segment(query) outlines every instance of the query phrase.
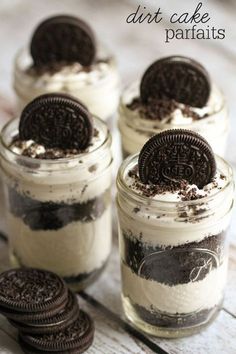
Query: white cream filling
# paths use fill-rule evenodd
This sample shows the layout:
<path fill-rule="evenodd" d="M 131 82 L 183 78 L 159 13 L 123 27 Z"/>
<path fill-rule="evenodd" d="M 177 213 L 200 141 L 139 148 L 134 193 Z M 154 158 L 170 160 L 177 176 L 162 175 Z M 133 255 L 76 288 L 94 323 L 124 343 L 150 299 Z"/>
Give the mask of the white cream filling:
<path fill-rule="evenodd" d="M 74 155 L 69 159 L 58 159 L 50 161 L 48 169 L 48 160 L 28 159 L 23 156 L 21 158 L 22 148 L 12 146 L 12 150 L 20 157 L 14 156 L 13 158 L 17 159 L 17 163 L 9 164 L 2 158 L 2 167 L 4 171 L 8 176 L 8 185 L 21 194 L 43 202 L 50 201 L 57 203 L 65 202 L 69 204 L 76 203 L 83 203 L 99 196 L 111 187 L 111 167 L 112 159 L 110 147 L 104 145 L 107 138 L 107 129 L 103 127 L 104 123 L 99 122 L 95 117 L 94 120 L 95 128 L 99 130 L 99 134 L 93 137 L 91 145 L 86 153 Z M 32 140 L 25 142 L 25 147 L 32 146 Z M 38 144 L 38 150 L 44 152 L 44 147 Z M 31 172 L 31 165 L 36 165 Z"/>
<path fill-rule="evenodd" d="M 196 200 L 198 209 L 205 208 L 207 209 L 207 217 L 201 219 L 201 214 L 199 214 L 199 220 L 196 221 L 195 211 L 190 208 L 185 208 L 187 222 L 185 222 L 178 216 L 178 203 L 181 207 L 181 200 L 178 191 L 174 193 L 168 192 L 150 197 L 150 200 L 156 200 L 162 202 L 173 202 L 173 206 L 171 211 L 171 215 L 168 214 L 168 210 L 159 210 L 154 211 L 153 206 L 146 205 L 138 205 L 139 209 L 138 212 L 134 212 L 134 206 L 123 202 L 123 200 L 118 198 L 118 202 L 121 203 L 118 209 L 121 232 L 125 233 L 127 237 L 131 238 L 133 242 L 140 241 L 148 246 L 158 247 L 177 246 L 186 243 L 195 242 L 199 242 L 207 237 L 217 235 L 224 231 L 226 231 L 230 223 L 231 214 L 230 209 L 232 205 L 232 195 L 230 190 L 228 193 L 220 193 L 221 189 L 228 183 L 227 179 L 221 179 L 218 171 L 215 180 L 217 188 L 214 183 L 210 183 L 201 190 L 194 185 L 189 185 L 189 189 L 196 188 L 198 195 L 203 195 L 207 192 L 208 200 L 201 206 L 201 199 Z M 127 171 L 124 178 L 128 187 L 136 193 L 142 195 L 141 191 L 133 186 L 134 178 L 129 176 Z M 123 241 L 121 236 L 121 247 Z M 202 216 L 206 216 L 205 211 Z M 218 192 L 217 196 L 214 195 Z"/>
<path fill-rule="evenodd" d="M 215 177 L 213 182 L 210 183 L 205 186 L 201 189 L 198 188 L 197 185 L 193 184 L 189 184 L 187 188 L 186 187 L 186 192 L 190 192 L 193 190 L 195 190 L 199 200 L 200 202 L 200 198 L 206 196 L 213 196 L 217 191 L 218 190 L 222 189 L 227 183 L 226 179 L 222 179 L 220 173 L 218 172 Z M 177 202 L 181 202 L 181 195 L 179 194 L 179 190 L 174 191 L 176 192 L 172 192 L 156 193 L 158 194 L 152 196 L 151 199 L 165 202 L 171 202 L 175 203 Z M 135 181 L 133 177 L 130 177 L 128 173 L 125 176 L 125 181 L 127 186 L 136 193 L 140 195 L 144 194 L 143 193 L 142 190 L 137 189 L 134 185 L 133 185 Z"/>
<path fill-rule="evenodd" d="M 101 217 L 94 221 L 85 223 L 81 222 L 73 222 L 57 230 L 31 230 L 20 218 L 14 217 L 10 212 L 8 215 L 10 247 L 11 251 L 19 257 L 19 261 L 24 265 L 29 267 L 42 268 L 55 272 L 64 277 L 71 276 L 76 276 L 82 273 L 89 273 L 101 267 L 107 259 L 110 253 L 111 245 L 111 207 L 108 207 L 104 212 Z"/>
<path fill-rule="evenodd" d="M 220 111 L 224 103 L 224 98 L 222 93 L 215 84 L 213 84 L 211 90 L 210 96 L 205 106 L 201 108 L 195 107 L 191 107 L 193 111 L 197 113 L 200 117 L 204 117 L 206 114 L 211 115 L 216 113 Z M 120 102 L 126 106 L 132 103 L 133 99 L 139 96 L 139 88 L 140 84 L 137 80 L 125 90 Z M 185 121 L 187 117 L 188 122 L 194 118 L 188 117 L 183 116 L 181 110 L 177 108 L 174 112 L 172 112 L 170 117 L 166 117 L 169 118 L 176 119 L 179 125 L 180 123 L 180 118 L 184 119 L 183 120 L 183 124 L 186 124 Z M 129 110 L 138 116 L 139 114 L 138 109 L 134 110 Z M 182 104 L 180 104 L 180 107 L 185 106 Z M 152 121 L 154 125 L 156 123 Z"/>
<path fill-rule="evenodd" d="M 47 174 L 43 177 L 42 172 L 38 181 L 35 175 L 32 175 L 30 180 L 30 175 L 27 175 L 28 179 L 21 178 L 17 187 L 14 186 L 15 178 L 12 181 L 12 187 L 23 196 L 25 195 L 38 201 L 45 202 L 66 203 L 68 204 L 81 203 L 81 204 L 100 196 L 106 191 L 110 189 L 111 183 L 111 169 L 109 165 L 107 169 L 97 175 L 97 171 L 89 173 L 88 179 L 86 180 L 79 181 L 82 172 L 79 167 L 70 172 L 65 170 L 66 173 L 61 172 L 56 178 L 54 174 L 51 177 L 51 184 L 49 183 Z M 75 183 L 76 178 L 79 182 Z M 55 183 L 57 179 L 59 183 Z"/>
<path fill-rule="evenodd" d="M 208 237 L 217 235 L 224 231 L 226 231 L 230 223 L 231 215 L 229 214 L 219 220 L 212 221 L 212 223 L 203 225 L 193 224 L 188 223 L 188 227 L 183 228 L 177 223 L 170 225 L 170 221 L 166 220 L 166 224 L 161 226 L 156 223 L 151 225 L 147 223 L 142 223 L 138 220 L 133 220 L 129 217 L 125 217 L 123 213 L 119 213 L 119 216 L 122 232 L 125 232 L 126 236 L 134 242 L 142 241 L 143 247 L 160 247 L 164 248 L 169 246 L 176 247 L 186 243 L 199 242 Z M 121 249 L 124 249 L 123 236 L 121 238 Z"/>
<path fill-rule="evenodd" d="M 142 118 L 138 110 L 132 110 L 127 108 L 127 104 L 131 103 L 133 99 L 139 95 L 138 82 L 136 82 L 125 91 L 121 99 L 119 111 L 119 121 L 118 123 L 121 134 L 123 149 L 130 154 L 138 152 L 142 147 L 149 137 L 167 129 L 180 128 L 190 129 L 200 134 L 206 138 L 216 153 L 222 156 L 225 150 L 229 129 L 228 111 L 221 91 L 214 85 L 208 102 L 206 106 L 202 108 L 194 108 L 193 110 L 202 117 L 207 113 L 209 116 L 200 120 L 194 120 L 190 117 L 184 117 L 180 109 L 176 109 L 171 115 L 171 121 L 170 123 L 166 123 L 170 118 L 168 117 L 162 121 L 146 119 Z"/>
<path fill-rule="evenodd" d="M 171 314 L 181 313 L 188 314 L 206 309 L 210 309 L 220 303 L 223 297 L 223 293 L 226 281 L 227 269 L 227 262 L 226 261 L 219 267 L 214 269 L 202 280 L 185 284 L 179 284 L 174 286 L 170 286 L 137 276 L 128 266 L 122 264 L 122 278 L 123 296 L 128 297 L 133 305 L 137 304 L 143 307 L 149 311 L 156 311 L 165 312 Z"/>
<path fill-rule="evenodd" d="M 66 66 L 56 73 L 46 73 L 39 75 L 32 74 L 26 71 L 31 64 L 30 60 L 25 69 L 16 66 L 14 76 L 14 87 L 19 99 L 19 111 L 23 109 L 26 104 L 39 95 L 52 92 L 61 92 L 71 94 L 83 102 L 93 114 L 105 120 L 109 118 L 116 110 L 119 102 L 120 86 L 120 81 L 118 71 L 116 65 L 113 61 L 109 62 L 99 62 L 94 65 L 91 71 L 84 71 L 78 63 Z"/>

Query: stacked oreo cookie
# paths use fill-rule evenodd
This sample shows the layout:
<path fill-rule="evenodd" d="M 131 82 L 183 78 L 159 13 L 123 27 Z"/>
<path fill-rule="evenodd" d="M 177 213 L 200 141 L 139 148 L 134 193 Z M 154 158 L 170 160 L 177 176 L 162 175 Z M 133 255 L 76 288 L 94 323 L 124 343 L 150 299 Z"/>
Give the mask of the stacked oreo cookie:
<path fill-rule="evenodd" d="M 84 311 L 80 310 L 78 304 L 76 296 L 67 287 L 62 279 L 54 273 L 42 270 L 28 268 L 23 269 L 15 269 L 4 272 L 0 276 L 0 313 L 4 315 L 14 327 L 19 328 L 19 341 L 23 351 L 30 354 L 51 353 L 82 353 L 92 344 L 94 333 L 94 325 L 92 319 Z"/>

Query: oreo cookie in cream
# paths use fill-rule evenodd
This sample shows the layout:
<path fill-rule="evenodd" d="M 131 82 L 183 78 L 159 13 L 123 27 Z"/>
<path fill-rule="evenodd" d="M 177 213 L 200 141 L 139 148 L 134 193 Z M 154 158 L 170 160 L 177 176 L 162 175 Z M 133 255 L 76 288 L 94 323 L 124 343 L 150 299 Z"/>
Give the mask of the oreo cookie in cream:
<path fill-rule="evenodd" d="M 126 316 L 139 328 L 151 334 L 166 337 L 176 337 L 194 333 L 212 321 L 221 307 L 226 279 L 228 252 L 227 232 L 230 222 L 234 189 L 232 171 L 225 161 L 215 155 L 206 140 L 194 132 L 185 130 L 168 130 L 153 137 L 145 144 L 140 153 L 125 159 L 119 171 L 117 181 L 118 192 L 117 197 L 122 280 L 122 299 Z"/>
<path fill-rule="evenodd" d="M 5 177 L 4 186 L 6 192 L 7 216 L 10 244 L 11 260 L 14 265 L 28 267 L 41 268 L 55 272 L 64 278 L 73 288 L 83 288 L 95 280 L 105 266 L 110 253 L 111 245 L 111 171 L 112 158 L 110 148 L 111 140 L 109 132 L 105 124 L 99 119 L 92 116 L 85 106 L 75 99 L 67 95 L 59 94 L 47 94 L 37 98 L 27 105 L 23 111 L 20 119 L 16 119 L 7 124 L 2 132 L 2 166 Z"/>

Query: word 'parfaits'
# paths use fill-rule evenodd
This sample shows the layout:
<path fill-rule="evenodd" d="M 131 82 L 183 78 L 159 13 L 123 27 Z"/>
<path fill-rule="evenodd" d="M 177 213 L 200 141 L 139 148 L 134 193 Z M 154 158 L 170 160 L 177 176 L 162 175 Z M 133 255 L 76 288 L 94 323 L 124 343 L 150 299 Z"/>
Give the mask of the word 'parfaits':
<path fill-rule="evenodd" d="M 168 43 L 174 39 L 178 40 L 183 39 L 190 39 L 207 40 L 212 39 L 223 40 L 225 37 L 225 29 L 207 26 L 207 28 L 199 28 L 198 29 L 196 25 L 194 25 L 190 28 L 180 28 L 176 29 L 168 28 L 165 29 L 165 42 Z"/>
<path fill-rule="evenodd" d="M 203 3 L 199 2 L 196 6 L 194 10 L 188 11 L 176 11 L 169 15 L 168 21 L 170 26 L 169 26 L 164 29 L 165 37 L 165 42 L 169 43 L 173 40 L 187 39 L 191 39 L 206 40 L 206 39 L 223 40 L 225 37 L 225 29 L 214 26 L 210 26 L 211 17 L 209 13 L 203 9 Z M 154 11 L 148 12 L 147 7 L 139 5 L 136 10 L 136 11 L 128 15 L 125 21 L 129 24 L 142 24 L 144 23 L 149 24 L 153 23 L 158 24 L 163 21 L 163 12 L 160 6 Z M 182 25 L 191 25 L 191 27 L 176 28 L 177 24 Z"/>

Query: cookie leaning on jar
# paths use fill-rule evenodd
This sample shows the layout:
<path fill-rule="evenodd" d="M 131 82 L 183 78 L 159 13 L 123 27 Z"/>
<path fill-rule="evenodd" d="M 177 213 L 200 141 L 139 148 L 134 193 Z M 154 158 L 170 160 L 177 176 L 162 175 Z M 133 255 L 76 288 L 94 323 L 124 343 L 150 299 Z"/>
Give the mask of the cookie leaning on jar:
<path fill-rule="evenodd" d="M 124 92 L 121 98 L 119 110 L 119 119 L 118 123 L 121 136 L 123 155 L 124 157 L 139 152 L 142 147 L 150 137 L 164 130 L 176 128 L 187 129 L 193 130 L 205 137 L 212 147 L 215 153 L 224 156 L 229 130 L 229 120 L 227 107 L 223 94 L 211 80 L 205 68 L 199 63 L 192 59 L 181 56 L 172 56 L 155 61 L 145 72 L 140 82 L 136 82 L 129 86 Z"/>
<path fill-rule="evenodd" d="M 3 181 L 5 192 L 7 220 L 12 265 L 40 268 L 52 271 L 63 277 L 69 285 L 77 290 L 82 289 L 95 280 L 104 268 L 109 256 L 111 245 L 111 167 L 112 163 L 111 148 L 111 136 L 104 122 L 90 114 L 86 107 L 77 100 L 65 94 L 49 94 L 38 97 L 28 104 L 23 111 L 20 118 L 10 121 L 3 129 L 1 135 L 1 162 L 3 173 Z"/>
<path fill-rule="evenodd" d="M 89 25 L 80 19 L 69 15 L 61 15 L 48 18 L 38 25 L 32 36 L 30 46 L 19 51 L 15 59 L 14 68 L 14 87 L 18 100 L 18 111 L 20 112 L 26 104 L 39 95 L 52 92 L 62 92 L 70 94 L 76 97 L 84 103 L 93 114 L 106 121 L 111 118 L 117 109 L 120 90 L 119 76 L 117 66 L 114 57 L 99 43 L 97 43 L 95 35 Z"/>
<path fill-rule="evenodd" d="M 175 129 L 162 132 L 154 136 L 145 144 L 140 153 L 129 157 L 123 163 L 118 173 L 117 184 L 118 189 L 117 200 L 119 223 L 119 234 L 122 280 L 122 298 L 125 315 L 140 329 L 153 335 L 164 337 L 179 337 L 197 332 L 213 320 L 221 308 L 226 280 L 228 255 L 228 241 L 227 232 L 229 227 L 234 195 L 234 185 L 231 167 L 223 159 L 215 155 L 207 141 L 195 132 Z"/>

